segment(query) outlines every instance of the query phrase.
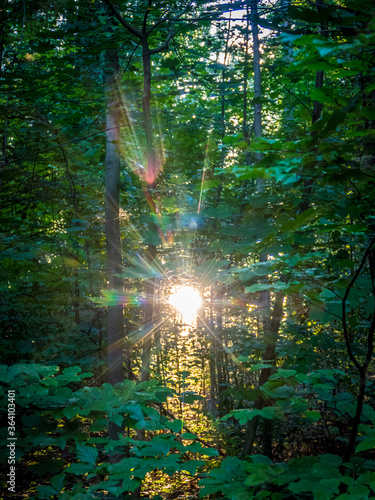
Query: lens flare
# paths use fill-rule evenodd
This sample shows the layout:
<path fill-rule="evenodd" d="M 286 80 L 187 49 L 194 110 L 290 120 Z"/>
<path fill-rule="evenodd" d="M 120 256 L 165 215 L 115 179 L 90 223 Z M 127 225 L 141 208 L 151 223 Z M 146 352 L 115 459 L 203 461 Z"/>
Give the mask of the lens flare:
<path fill-rule="evenodd" d="M 182 317 L 183 323 L 189 324 L 193 323 L 200 308 L 202 304 L 202 299 L 198 291 L 193 287 L 189 286 L 185 286 L 177 287 L 177 286 L 173 288 L 168 301 L 177 311 Z"/>

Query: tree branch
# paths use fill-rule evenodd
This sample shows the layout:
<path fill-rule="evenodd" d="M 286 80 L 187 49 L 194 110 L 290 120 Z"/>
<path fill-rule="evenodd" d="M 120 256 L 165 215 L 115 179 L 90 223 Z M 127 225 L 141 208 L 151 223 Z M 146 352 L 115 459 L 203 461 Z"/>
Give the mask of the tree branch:
<path fill-rule="evenodd" d="M 149 36 L 153 30 L 157 28 L 157 27 L 165 22 L 170 20 L 171 19 L 167 16 L 168 17 L 163 17 L 154 23 L 152 27 L 146 32 L 147 36 Z"/>
<path fill-rule="evenodd" d="M 171 20 L 171 25 L 166 39 L 164 43 L 163 43 L 158 47 L 154 49 L 150 49 L 150 55 L 154 54 L 159 53 L 169 48 L 169 43 L 172 38 L 176 35 L 177 31 L 174 31 L 174 26 L 175 22 L 179 20 L 183 14 L 187 12 L 188 8 L 190 7 L 190 3 L 189 3 L 172 19 Z M 149 31 L 148 35 L 151 31 Z"/>
<path fill-rule="evenodd" d="M 131 33 L 141 39 L 143 38 L 143 34 L 141 31 L 134 27 L 124 19 L 115 7 L 110 0 L 104 0 L 104 1 L 121 24 Z"/>
<path fill-rule="evenodd" d="M 150 12 L 150 9 L 152 5 L 152 0 L 149 0 L 148 3 L 148 8 L 146 10 L 143 21 L 143 33 L 147 35 L 145 36 L 149 35 L 147 33 L 146 27 L 147 29 L 147 19 Z"/>

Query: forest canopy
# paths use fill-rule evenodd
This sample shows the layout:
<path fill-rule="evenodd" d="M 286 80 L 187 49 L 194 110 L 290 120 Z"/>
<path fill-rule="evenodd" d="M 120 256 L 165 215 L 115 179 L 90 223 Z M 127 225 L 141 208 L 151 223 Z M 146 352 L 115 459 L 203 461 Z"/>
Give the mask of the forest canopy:
<path fill-rule="evenodd" d="M 0 12 L 1 149 L 0 178 L 0 275 L 2 486 L 5 497 L 72 500 L 90 499 L 363 500 L 375 497 L 375 370 L 373 362 L 375 319 L 375 8 L 371 0 L 90 0 L 2 0 Z"/>

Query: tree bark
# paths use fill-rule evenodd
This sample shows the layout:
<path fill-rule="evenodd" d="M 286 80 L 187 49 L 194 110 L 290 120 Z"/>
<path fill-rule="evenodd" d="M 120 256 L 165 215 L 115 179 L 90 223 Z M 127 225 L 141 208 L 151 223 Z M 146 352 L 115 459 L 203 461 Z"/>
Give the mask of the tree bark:
<path fill-rule="evenodd" d="M 154 147 L 151 108 L 151 80 L 152 76 L 151 69 L 151 54 L 147 39 L 148 38 L 144 38 L 142 45 L 143 80 L 143 96 L 142 100 L 143 104 L 143 123 L 146 142 L 146 159 L 147 163 L 146 180 L 151 189 L 155 189 L 155 182 L 157 174 L 156 156 Z"/>
<path fill-rule="evenodd" d="M 224 350 L 223 348 L 224 344 L 223 339 L 223 304 L 222 306 L 225 291 L 223 285 L 219 285 L 217 292 L 216 317 L 216 333 L 218 344 L 216 359 L 217 379 L 217 384 L 218 416 L 221 417 L 224 415 L 224 404 L 223 395 L 225 379 L 224 376 L 224 358 L 223 354 Z"/>
<path fill-rule="evenodd" d="M 245 140 L 249 145 L 250 141 L 250 135 L 247 116 L 248 98 L 247 91 L 248 93 L 248 82 L 250 71 L 251 65 L 250 67 L 249 46 L 250 17 L 249 2 L 247 2 L 246 7 L 246 27 L 244 37 L 245 42 L 244 67 L 244 73 L 243 96 L 243 131 Z"/>
<path fill-rule="evenodd" d="M 261 100 L 262 96 L 261 75 L 260 58 L 260 47 L 258 21 L 258 0 L 251 0 L 250 4 L 253 46 L 253 58 L 254 80 L 254 133 L 255 139 L 262 137 L 262 104 Z M 262 154 L 258 152 L 255 155 L 255 161 L 259 162 L 262 158 Z M 263 179 L 259 179 L 258 184 L 262 184 L 259 181 L 263 181 Z"/>
<path fill-rule="evenodd" d="M 258 0 L 250 0 L 250 13 L 252 29 L 253 49 L 254 92 L 254 98 L 253 102 L 254 112 L 254 136 L 255 140 L 262 137 L 262 104 L 261 100 L 262 96 L 261 75 L 260 56 L 260 47 L 258 21 Z M 263 316 L 264 331 L 269 330 L 270 312 L 270 296 L 269 291 L 265 290 L 260 293 L 262 314 Z M 258 177 L 257 182 L 258 193 L 263 191 L 264 179 Z M 268 257 L 266 252 L 262 252 L 260 256 L 260 262 L 266 262 Z M 256 151 L 255 156 L 255 161 L 258 162 L 262 160 L 262 153 Z M 249 8 L 247 4 L 247 12 L 249 12 Z"/>
<path fill-rule="evenodd" d="M 146 192 L 146 197 L 149 203 L 151 213 L 156 213 L 156 206 L 153 196 L 153 190 L 155 189 L 157 172 L 156 157 L 154 145 L 151 109 L 151 83 L 152 79 L 151 66 L 151 54 L 147 39 L 145 38 L 142 44 L 143 82 L 143 121 L 146 144 L 146 159 L 147 163 L 146 176 L 147 185 Z M 153 327 L 153 301 L 155 290 L 155 279 L 149 278 L 146 285 L 145 327 L 146 333 L 146 337 L 143 342 L 142 361 L 141 380 L 146 382 L 150 377 L 151 338 Z M 157 255 L 157 249 L 155 245 L 149 243 L 147 251 L 147 260 L 151 266 Z M 150 230 L 154 232 L 156 229 L 155 224 L 150 223 Z"/>
<path fill-rule="evenodd" d="M 153 326 L 154 292 L 155 294 L 155 282 L 154 278 L 149 278 L 147 281 L 145 290 L 146 294 L 145 317 L 145 336 L 142 347 L 142 355 L 141 359 L 142 363 L 141 374 L 141 382 L 149 380 L 150 376 L 151 347 L 151 341 Z M 147 260 L 151 265 L 156 257 L 157 250 L 154 245 L 148 245 L 148 253 Z"/>
<path fill-rule="evenodd" d="M 119 140 L 120 106 L 117 90 L 119 67 L 117 52 L 109 50 L 106 55 L 107 65 L 106 90 L 108 100 L 106 122 L 106 150 L 105 165 L 106 169 L 105 202 L 105 227 L 107 254 L 108 288 L 115 298 L 123 292 L 123 279 L 119 276 L 122 271 L 122 261 L 119 216 L 119 187 L 120 165 Z M 123 359 L 122 355 L 123 331 L 123 304 L 119 302 L 108 307 L 108 324 L 107 328 L 108 344 L 108 381 L 111 385 L 123 381 Z"/>
<path fill-rule="evenodd" d="M 309 208 L 310 204 L 310 197 L 313 185 L 313 179 L 305 179 L 303 183 L 303 187 L 302 200 L 299 207 L 299 212 L 301 213 Z M 313 105 L 312 120 L 313 125 L 321 116 L 323 108 L 323 104 L 317 101 L 314 101 Z M 315 88 L 323 88 L 323 83 L 324 71 L 317 71 L 316 74 L 315 84 Z"/>
<path fill-rule="evenodd" d="M 247 20 L 249 17 L 249 10 L 250 14 L 252 28 L 253 50 L 254 91 L 254 99 L 253 103 L 254 109 L 254 135 L 255 139 L 262 137 L 262 106 L 261 99 L 262 95 L 260 57 L 260 47 L 258 21 L 258 0 L 250 0 L 247 4 Z M 266 349 L 263 358 L 272 360 L 274 356 L 274 348 L 273 343 L 267 337 L 271 329 L 270 308 L 270 294 L 268 290 L 260 291 L 260 307 L 262 315 L 263 333 L 266 340 Z M 256 417 L 248 422 L 246 432 L 243 450 L 243 454 L 247 455 L 251 452 L 255 438 L 256 430 L 258 425 L 259 417 Z M 257 188 L 258 192 L 263 192 L 263 179 L 257 178 Z M 263 399 L 260 394 L 254 408 L 259 410 L 263 404 Z M 268 258 L 267 253 L 263 251 L 260 255 L 259 262 L 266 262 Z M 267 375 L 268 380 L 269 372 L 262 369 L 260 380 L 260 386 L 262 379 Z M 262 154 L 258 152 L 255 155 L 255 161 L 258 162 L 262 160 Z"/>
<path fill-rule="evenodd" d="M 310 198 L 313 186 L 313 179 L 305 179 L 303 183 L 303 187 L 302 200 L 299 207 L 299 212 L 301 213 L 309 208 L 310 204 Z M 321 115 L 323 108 L 323 104 L 315 100 L 313 104 L 312 117 L 312 125 L 321 117 Z M 315 88 L 323 88 L 324 71 L 317 71 L 315 79 Z M 316 0 L 316 8 L 318 12 L 322 10 L 324 6 L 324 0 Z M 322 32 L 322 26 L 320 29 L 322 36 L 326 36 Z M 312 132 L 312 134 L 316 134 L 316 132 Z"/>

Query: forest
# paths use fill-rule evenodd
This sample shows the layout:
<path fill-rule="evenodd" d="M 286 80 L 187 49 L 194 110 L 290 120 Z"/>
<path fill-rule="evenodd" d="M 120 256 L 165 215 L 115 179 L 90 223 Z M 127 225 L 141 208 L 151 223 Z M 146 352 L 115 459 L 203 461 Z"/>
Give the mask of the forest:
<path fill-rule="evenodd" d="M 0 176 L 0 296 L 1 498 L 81 500 L 87 499 L 170 500 L 363 500 L 375 497 L 375 367 L 373 362 L 375 315 L 375 4 L 368 0 L 1 0 L 0 65 L 1 153 Z"/>

